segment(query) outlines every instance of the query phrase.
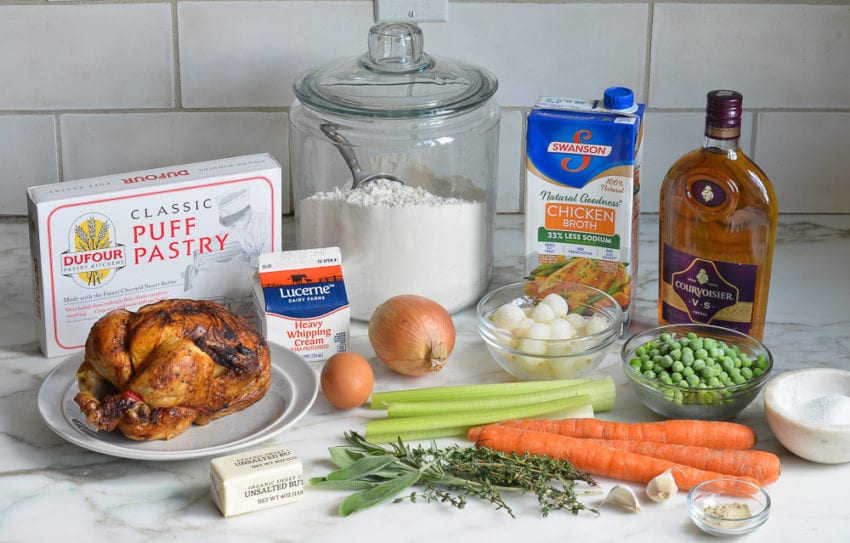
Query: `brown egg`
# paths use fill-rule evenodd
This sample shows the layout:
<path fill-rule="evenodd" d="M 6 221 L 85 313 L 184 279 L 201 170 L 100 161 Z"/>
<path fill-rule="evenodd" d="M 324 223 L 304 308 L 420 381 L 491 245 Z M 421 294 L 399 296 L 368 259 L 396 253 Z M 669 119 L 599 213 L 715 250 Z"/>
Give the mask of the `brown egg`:
<path fill-rule="evenodd" d="M 368 361 L 362 356 L 353 352 L 342 352 L 334 355 L 327 360 L 322 369 L 320 379 L 322 391 L 331 404 L 340 409 L 351 409 L 362 405 L 369 397 L 373 388 L 374 378 L 372 369 Z"/>

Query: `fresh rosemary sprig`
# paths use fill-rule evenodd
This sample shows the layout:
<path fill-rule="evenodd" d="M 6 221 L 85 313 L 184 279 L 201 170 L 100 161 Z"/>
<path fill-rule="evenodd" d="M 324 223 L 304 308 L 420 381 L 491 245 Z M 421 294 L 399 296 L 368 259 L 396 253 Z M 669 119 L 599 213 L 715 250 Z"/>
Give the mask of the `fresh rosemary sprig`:
<path fill-rule="evenodd" d="M 591 476 L 576 469 L 569 462 L 545 456 L 508 454 L 480 447 L 452 446 L 440 449 L 433 443 L 428 447 L 407 445 L 402 440 L 383 446 L 371 443 L 355 432 L 346 432 L 345 438 L 349 445 L 330 447 L 331 458 L 338 468 L 324 477 L 311 478 L 310 483 L 316 487 L 356 491 L 340 503 L 339 512 L 342 516 L 391 500 L 398 502 L 406 500 L 446 503 L 461 510 L 466 504 L 468 496 L 479 498 L 514 516 L 513 511 L 501 496 L 504 490 L 536 495 L 542 516 L 547 516 L 551 511 L 562 510 L 577 514 L 581 511 L 598 512 L 578 501 L 580 495 L 599 493 L 594 490 L 576 488 L 579 483 L 598 486 Z M 412 486 L 422 487 L 421 492 L 414 491 L 405 496 L 400 495 Z"/>

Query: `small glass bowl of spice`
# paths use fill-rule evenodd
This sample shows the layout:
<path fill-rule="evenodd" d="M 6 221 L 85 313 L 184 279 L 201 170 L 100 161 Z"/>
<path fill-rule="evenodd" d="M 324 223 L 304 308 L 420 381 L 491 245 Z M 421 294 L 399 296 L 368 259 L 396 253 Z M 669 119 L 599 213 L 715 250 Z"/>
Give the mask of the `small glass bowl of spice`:
<path fill-rule="evenodd" d="M 714 479 L 694 486 L 689 492 L 687 497 L 689 513 L 694 523 L 704 532 L 714 535 L 726 535 L 735 536 L 749 533 L 757 529 L 767 520 L 770 510 L 770 499 L 767 493 L 757 485 L 746 481 L 730 479 Z"/>

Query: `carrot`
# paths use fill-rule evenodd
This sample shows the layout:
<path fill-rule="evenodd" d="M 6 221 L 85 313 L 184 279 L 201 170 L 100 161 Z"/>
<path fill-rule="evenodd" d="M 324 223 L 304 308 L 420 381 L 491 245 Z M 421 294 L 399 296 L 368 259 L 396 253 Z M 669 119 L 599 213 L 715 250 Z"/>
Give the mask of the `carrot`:
<path fill-rule="evenodd" d="M 633 441 L 647 441 L 708 447 L 720 449 L 750 449 L 756 444 L 756 435 L 753 429 L 745 425 L 731 422 L 676 419 L 657 422 L 632 423 L 608 421 L 592 418 L 573 418 L 561 420 L 525 419 L 507 421 L 501 424 L 526 429 L 566 435 L 571 437 Z"/>
<path fill-rule="evenodd" d="M 475 429 L 476 445 L 508 453 L 547 455 L 554 458 L 569 460 L 577 469 L 596 475 L 621 480 L 642 483 L 647 483 L 654 477 L 671 468 L 677 485 L 680 489 L 688 490 L 699 483 L 708 480 L 722 478 L 741 480 L 757 484 L 758 481 L 750 477 L 744 477 L 704 470 L 653 457 L 617 449 L 609 446 L 592 443 L 587 440 L 556 434 L 522 429 L 500 424 L 495 424 Z"/>
<path fill-rule="evenodd" d="M 712 471 L 731 475 L 749 477 L 758 480 L 762 486 L 778 481 L 781 472 L 781 461 L 776 455 L 766 451 L 757 450 L 719 449 L 706 447 L 642 441 L 583 439 L 586 443 L 613 447 L 613 448 L 662 459 L 708 471 Z"/>

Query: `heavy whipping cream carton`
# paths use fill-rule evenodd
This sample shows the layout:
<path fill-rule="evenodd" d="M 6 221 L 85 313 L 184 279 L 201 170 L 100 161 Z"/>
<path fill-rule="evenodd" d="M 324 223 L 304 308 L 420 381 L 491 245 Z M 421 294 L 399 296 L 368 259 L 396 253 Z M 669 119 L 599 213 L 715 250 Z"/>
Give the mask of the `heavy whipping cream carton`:
<path fill-rule="evenodd" d="M 341 252 L 337 246 L 262 254 L 259 260 L 259 270 L 254 281 L 255 305 L 262 332 L 267 340 L 286 346 L 309 362 L 325 360 L 334 354 L 348 350 L 350 323 L 350 308 L 343 277 Z"/>
<path fill-rule="evenodd" d="M 27 190 L 37 332 L 40 348 L 48 358 L 70 353 L 82 348 L 93 323 L 108 312 L 120 308 L 133 309 L 166 298 L 214 299 L 240 315 L 253 320 L 252 281 L 261 253 L 277 250 L 281 247 L 281 168 L 269 154 L 260 154 L 31 187 Z"/>
<path fill-rule="evenodd" d="M 620 86 L 606 89 L 603 101 L 542 97 L 529 114 L 527 121 L 527 181 L 525 217 L 526 270 L 528 277 L 584 283 L 606 292 L 619 302 L 629 320 L 634 279 L 637 273 L 637 247 L 639 224 L 640 172 L 645 105 L 635 104 L 633 92 Z"/>

